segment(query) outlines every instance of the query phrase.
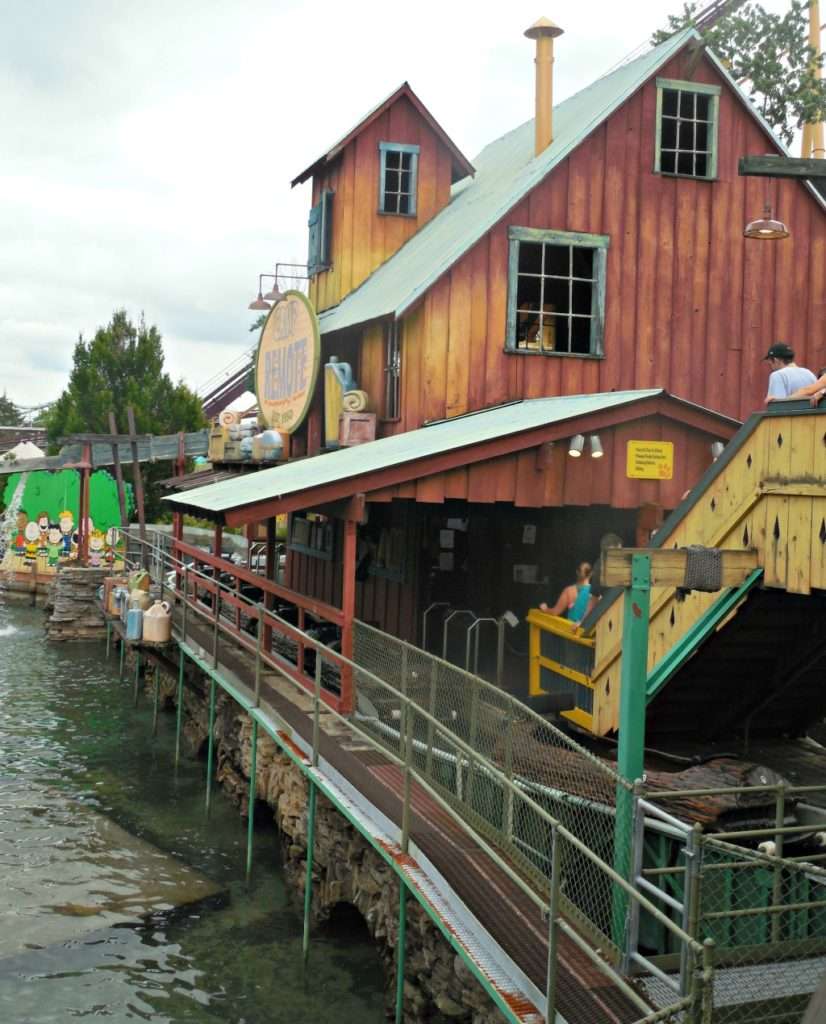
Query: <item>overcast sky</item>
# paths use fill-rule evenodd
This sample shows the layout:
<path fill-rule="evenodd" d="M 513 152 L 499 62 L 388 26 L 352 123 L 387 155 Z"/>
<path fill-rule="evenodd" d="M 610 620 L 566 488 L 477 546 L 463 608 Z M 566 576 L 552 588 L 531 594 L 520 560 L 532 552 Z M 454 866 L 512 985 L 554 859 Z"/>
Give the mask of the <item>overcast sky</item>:
<path fill-rule="evenodd" d="M 168 369 L 196 388 L 253 344 L 247 307 L 262 271 L 272 270 L 276 261 L 305 261 L 309 184 L 290 191 L 289 181 L 406 78 L 461 150 L 472 159 L 482 146 L 533 115 L 533 44 L 521 34 L 541 14 L 554 19 L 566 32 L 556 45 L 555 99 L 564 99 L 640 46 L 682 0 L 577 0 L 486 2 L 418 0 L 417 4 L 340 0 L 0 0 L 0 389 L 24 406 L 55 399 L 65 385 L 77 335 L 89 336 L 120 306 L 158 326 L 164 338 Z M 783 10 L 783 0 L 765 4 Z"/>

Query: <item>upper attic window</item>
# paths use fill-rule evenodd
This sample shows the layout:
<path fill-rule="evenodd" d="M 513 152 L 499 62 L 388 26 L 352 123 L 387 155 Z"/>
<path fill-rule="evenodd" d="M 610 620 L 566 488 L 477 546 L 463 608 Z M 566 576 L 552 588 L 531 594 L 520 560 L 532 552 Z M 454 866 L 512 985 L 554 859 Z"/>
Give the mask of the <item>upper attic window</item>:
<path fill-rule="evenodd" d="M 379 213 L 415 216 L 416 207 L 417 177 L 419 146 L 386 142 L 380 142 Z"/>
<path fill-rule="evenodd" d="M 308 221 L 308 273 L 311 277 L 330 268 L 331 262 L 332 210 L 334 192 L 327 190 L 323 190 L 318 203 L 311 209 Z"/>
<path fill-rule="evenodd" d="M 657 130 L 654 171 L 664 174 L 704 179 L 715 179 L 717 174 L 717 142 L 720 87 L 701 83 L 657 79 Z"/>

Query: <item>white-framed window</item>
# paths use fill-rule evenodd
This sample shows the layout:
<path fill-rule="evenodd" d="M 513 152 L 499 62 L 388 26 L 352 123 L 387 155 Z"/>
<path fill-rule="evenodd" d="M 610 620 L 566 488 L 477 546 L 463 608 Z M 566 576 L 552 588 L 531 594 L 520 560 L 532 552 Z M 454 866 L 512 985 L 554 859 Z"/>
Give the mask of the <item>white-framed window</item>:
<path fill-rule="evenodd" d="M 720 86 L 657 78 L 657 100 L 655 155 L 655 173 L 703 179 L 715 179 L 717 175 L 717 147 Z"/>
<path fill-rule="evenodd" d="M 419 146 L 389 142 L 380 142 L 379 207 L 379 213 L 407 216 L 415 216 L 416 211 L 417 178 Z"/>
<path fill-rule="evenodd" d="M 603 352 L 603 334 L 608 236 L 527 228 L 509 227 L 509 273 L 507 333 L 506 348 L 511 351 L 549 355 L 576 356 L 601 356 Z"/>

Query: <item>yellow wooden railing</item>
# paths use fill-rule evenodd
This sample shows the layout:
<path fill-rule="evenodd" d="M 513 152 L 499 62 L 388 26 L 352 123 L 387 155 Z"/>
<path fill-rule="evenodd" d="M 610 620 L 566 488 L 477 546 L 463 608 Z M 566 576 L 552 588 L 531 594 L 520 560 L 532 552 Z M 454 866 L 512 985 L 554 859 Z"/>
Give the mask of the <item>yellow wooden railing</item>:
<path fill-rule="evenodd" d="M 534 608 L 529 611 L 527 618 L 530 627 L 529 646 L 529 698 L 538 698 L 551 695 L 571 695 L 575 707 L 563 712 L 566 717 L 588 730 L 592 729 L 593 686 L 591 672 L 595 642 L 592 637 L 585 636 L 578 625 L 565 618 Z"/>

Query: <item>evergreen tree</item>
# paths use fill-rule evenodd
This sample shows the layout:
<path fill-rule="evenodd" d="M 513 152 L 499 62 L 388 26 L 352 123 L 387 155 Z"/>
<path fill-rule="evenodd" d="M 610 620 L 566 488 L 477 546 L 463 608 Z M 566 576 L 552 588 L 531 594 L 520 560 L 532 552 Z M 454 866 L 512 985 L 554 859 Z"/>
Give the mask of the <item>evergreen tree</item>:
<path fill-rule="evenodd" d="M 732 76 L 745 88 L 755 106 L 786 144 L 791 145 L 795 130 L 806 124 L 826 119 L 826 80 L 817 80 L 814 71 L 814 52 L 808 42 L 809 0 L 791 0 L 790 8 L 783 16 L 768 12 L 759 2 L 741 4 L 702 33 L 704 43 L 723 60 Z M 654 44 L 662 42 L 675 32 L 694 23 L 700 5 L 696 2 L 685 2 L 681 14 L 669 16 L 667 29 L 656 32 L 651 39 Z M 823 64 L 822 54 L 818 64 Z"/>
<path fill-rule="evenodd" d="M 147 327 L 142 318 L 137 326 L 132 323 L 124 310 L 117 310 L 107 326 L 99 328 L 88 343 L 81 334 L 74 349 L 73 364 L 68 385 L 47 415 L 48 437 L 53 446 L 62 437 L 76 433 L 109 433 L 109 411 L 114 412 L 119 433 L 128 433 L 127 406 L 133 407 L 137 433 L 167 434 L 179 431 L 192 431 L 205 426 L 205 419 L 199 398 L 181 382 L 175 384 L 164 370 L 163 340 L 155 326 Z M 146 514 L 149 521 L 163 513 L 157 481 L 172 474 L 169 464 L 154 466 L 143 464 L 142 469 L 146 486 Z"/>
<path fill-rule="evenodd" d="M 22 417 L 16 405 L 9 399 L 5 391 L 0 398 L 0 426 L 19 426 L 22 422 Z"/>

